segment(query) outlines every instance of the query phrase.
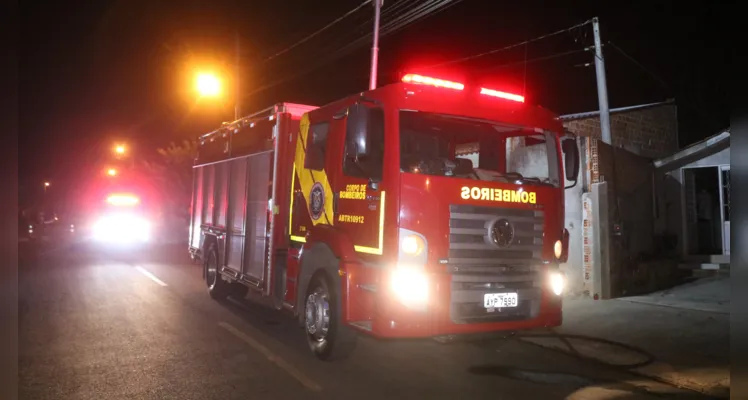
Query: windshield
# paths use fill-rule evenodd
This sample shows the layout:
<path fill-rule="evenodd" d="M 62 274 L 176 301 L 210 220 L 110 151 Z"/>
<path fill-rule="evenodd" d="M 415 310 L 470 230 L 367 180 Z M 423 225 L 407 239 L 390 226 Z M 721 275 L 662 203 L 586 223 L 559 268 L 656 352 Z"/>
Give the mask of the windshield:
<path fill-rule="evenodd" d="M 401 172 L 501 182 L 539 184 L 559 186 L 559 176 L 555 135 L 551 133 L 538 133 L 530 127 L 510 126 L 491 122 L 479 121 L 439 114 L 409 111 L 400 111 Z"/>

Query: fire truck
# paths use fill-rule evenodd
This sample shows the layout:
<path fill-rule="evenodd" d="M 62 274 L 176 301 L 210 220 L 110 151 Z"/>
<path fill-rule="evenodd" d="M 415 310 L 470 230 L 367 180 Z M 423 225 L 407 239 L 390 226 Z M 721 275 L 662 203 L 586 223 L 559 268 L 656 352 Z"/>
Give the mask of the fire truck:
<path fill-rule="evenodd" d="M 195 163 L 189 248 L 192 258 L 203 265 L 207 290 L 213 299 L 246 295 L 250 289 L 270 299 L 276 308 L 291 311 L 305 331 L 310 350 L 322 360 L 341 359 L 351 354 L 360 333 L 380 338 L 434 338 L 559 326 L 562 322 L 561 304 L 566 279 L 558 266 L 567 259 L 569 236 L 564 227 L 564 191 L 567 180 L 575 184 L 579 166 L 579 152 L 574 139 L 566 136 L 556 115 L 540 107 L 526 105 L 523 97 L 479 85 L 469 85 L 417 74 L 407 74 L 397 83 L 360 93 L 321 107 L 282 103 L 227 124 L 201 137 Z"/>

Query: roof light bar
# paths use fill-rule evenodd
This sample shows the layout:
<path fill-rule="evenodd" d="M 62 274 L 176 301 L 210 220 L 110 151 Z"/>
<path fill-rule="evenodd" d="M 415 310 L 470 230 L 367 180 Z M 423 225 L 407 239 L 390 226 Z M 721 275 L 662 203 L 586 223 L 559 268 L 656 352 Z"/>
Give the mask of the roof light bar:
<path fill-rule="evenodd" d="M 480 94 L 482 94 L 505 99 L 524 103 L 525 100 L 523 96 L 518 95 L 486 88 L 481 88 Z"/>
<path fill-rule="evenodd" d="M 402 78 L 402 82 L 408 83 L 428 85 L 430 86 L 447 88 L 457 90 L 464 90 L 464 84 L 423 76 L 415 74 L 407 74 Z"/>
<path fill-rule="evenodd" d="M 107 198 L 107 202 L 112 205 L 117 206 L 133 206 L 139 203 L 139 199 L 137 197 L 130 195 L 114 194 L 116 195 L 111 195 Z"/>

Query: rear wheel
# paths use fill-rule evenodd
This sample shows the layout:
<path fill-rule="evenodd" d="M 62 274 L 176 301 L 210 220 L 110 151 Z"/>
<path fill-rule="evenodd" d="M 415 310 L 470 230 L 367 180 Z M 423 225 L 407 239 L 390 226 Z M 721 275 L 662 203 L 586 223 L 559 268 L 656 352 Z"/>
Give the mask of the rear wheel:
<path fill-rule="evenodd" d="M 230 284 L 223 279 L 220 274 L 219 268 L 218 255 L 214 245 L 211 245 L 206 255 L 205 267 L 206 269 L 206 282 L 210 296 L 216 300 L 221 300 L 226 298 L 230 292 Z"/>
<path fill-rule="evenodd" d="M 357 335 L 353 330 L 342 322 L 341 308 L 338 293 L 324 273 L 317 273 L 310 282 L 306 295 L 304 314 L 304 325 L 307 335 L 307 342 L 315 356 L 323 360 L 333 360 L 347 358 L 356 347 Z"/>

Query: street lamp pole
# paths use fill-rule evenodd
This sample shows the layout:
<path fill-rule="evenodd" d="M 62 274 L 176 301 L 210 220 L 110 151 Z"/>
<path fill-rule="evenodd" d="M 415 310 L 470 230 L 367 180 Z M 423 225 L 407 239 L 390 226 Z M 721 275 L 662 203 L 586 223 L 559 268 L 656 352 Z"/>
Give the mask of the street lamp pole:
<path fill-rule="evenodd" d="M 241 97 L 240 86 L 240 66 L 241 68 L 240 60 L 241 56 L 240 49 L 240 37 L 238 31 L 239 30 L 235 30 L 235 49 L 236 53 L 235 58 L 235 78 L 234 76 L 235 84 L 235 99 L 234 116 L 234 120 L 239 120 L 241 113 L 241 106 L 240 101 Z"/>
<path fill-rule="evenodd" d="M 383 0 L 374 0 L 374 5 L 375 11 L 374 22 L 373 43 L 372 47 L 371 64 L 370 77 L 369 90 L 373 90 L 376 89 L 377 83 L 377 69 L 378 65 L 379 39 L 380 13 L 383 2 Z"/>

